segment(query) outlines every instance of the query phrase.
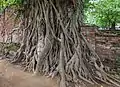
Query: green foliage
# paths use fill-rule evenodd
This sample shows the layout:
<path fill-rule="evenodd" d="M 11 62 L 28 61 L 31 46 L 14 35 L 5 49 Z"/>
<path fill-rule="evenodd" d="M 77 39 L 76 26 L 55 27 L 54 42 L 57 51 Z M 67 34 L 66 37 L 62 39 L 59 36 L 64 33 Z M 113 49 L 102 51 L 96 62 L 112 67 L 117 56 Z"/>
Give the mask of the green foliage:
<path fill-rule="evenodd" d="M 93 1 L 90 1 L 89 4 L 87 11 L 85 13 L 86 17 L 87 15 L 87 20 L 85 22 L 92 24 L 95 24 L 102 27 L 111 27 L 114 22 L 115 22 L 115 24 L 120 22 L 120 0 L 97 0 Z"/>
<path fill-rule="evenodd" d="M 0 0 L 0 12 L 1 12 L 6 8 L 12 6 L 17 6 L 23 3 L 24 0 Z"/>

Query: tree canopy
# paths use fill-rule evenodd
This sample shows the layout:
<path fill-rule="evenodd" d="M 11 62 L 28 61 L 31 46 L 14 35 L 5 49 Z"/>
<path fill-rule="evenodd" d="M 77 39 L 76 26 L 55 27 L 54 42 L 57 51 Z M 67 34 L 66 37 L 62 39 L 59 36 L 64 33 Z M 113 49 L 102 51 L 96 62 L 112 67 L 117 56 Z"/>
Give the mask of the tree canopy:
<path fill-rule="evenodd" d="M 86 22 L 91 24 L 95 24 L 101 27 L 106 27 L 110 28 L 110 27 L 114 28 L 116 24 L 120 22 L 120 13 L 119 15 L 120 11 L 120 0 L 96 0 L 94 1 L 90 1 L 89 4 L 87 11 L 85 13 L 87 17 L 87 18 Z"/>
<path fill-rule="evenodd" d="M 0 12 L 1 12 L 8 7 L 16 6 L 20 6 L 23 2 L 25 0 L 0 0 Z"/>

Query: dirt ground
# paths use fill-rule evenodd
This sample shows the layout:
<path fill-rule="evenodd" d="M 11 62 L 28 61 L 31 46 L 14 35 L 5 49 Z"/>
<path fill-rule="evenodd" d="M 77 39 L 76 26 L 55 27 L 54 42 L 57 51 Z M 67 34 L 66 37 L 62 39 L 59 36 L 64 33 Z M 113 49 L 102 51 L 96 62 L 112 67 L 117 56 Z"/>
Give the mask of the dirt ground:
<path fill-rule="evenodd" d="M 4 60 L 0 60 L 0 87 L 58 87 L 58 86 L 57 82 L 59 82 L 55 79 L 48 78 L 44 76 L 35 76 L 30 73 L 25 72 L 21 70 L 20 71 L 20 67 L 15 65 L 10 64 L 8 61 Z M 113 86 L 109 86 L 103 85 L 101 86 L 101 85 L 97 86 L 86 86 L 88 87 L 111 87 Z"/>
<path fill-rule="evenodd" d="M 46 77 L 45 76 L 41 76 L 37 77 L 32 75 L 32 74 L 25 72 L 24 72 L 21 70 L 10 64 L 5 60 L 0 60 L 0 87 L 58 87 L 57 85 L 57 81 L 54 80 Z"/>

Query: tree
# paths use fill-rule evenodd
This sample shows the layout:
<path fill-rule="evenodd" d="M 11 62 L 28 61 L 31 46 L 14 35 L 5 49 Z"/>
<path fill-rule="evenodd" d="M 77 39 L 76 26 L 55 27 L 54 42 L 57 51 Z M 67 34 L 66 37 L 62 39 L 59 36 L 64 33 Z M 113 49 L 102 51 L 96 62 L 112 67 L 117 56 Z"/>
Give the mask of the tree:
<path fill-rule="evenodd" d="M 115 29 L 116 24 L 120 22 L 120 13 L 119 15 L 120 11 L 120 1 L 118 0 L 97 0 L 94 2 L 90 2 L 89 4 L 91 5 L 88 6 L 88 10 L 86 11 L 86 15 L 88 15 L 89 19 L 88 17 L 88 22 L 89 24 L 92 18 L 93 21 L 91 22 L 101 27 L 107 27 L 113 29 Z"/>
<path fill-rule="evenodd" d="M 27 70 L 33 71 L 36 75 L 40 73 L 47 75 L 50 77 L 53 77 L 57 75 L 60 77 L 60 87 L 77 87 L 81 86 L 84 87 L 84 85 L 89 84 L 100 84 L 100 82 L 106 83 L 107 84 L 111 84 L 119 87 L 119 81 L 106 73 L 105 73 L 103 69 L 104 67 L 99 57 L 91 47 L 87 41 L 84 37 L 81 32 L 80 26 L 82 25 L 83 17 L 83 10 L 84 4 L 83 0 L 25 0 L 22 4 L 23 10 L 22 8 L 23 24 L 24 34 L 22 43 L 20 48 L 15 55 L 13 63 L 19 63 L 23 65 L 24 65 L 26 71 Z"/>
<path fill-rule="evenodd" d="M 0 0 L 0 12 L 1 12 L 8 7 L 8 6 L 13 5 L 15 0 Z"/>

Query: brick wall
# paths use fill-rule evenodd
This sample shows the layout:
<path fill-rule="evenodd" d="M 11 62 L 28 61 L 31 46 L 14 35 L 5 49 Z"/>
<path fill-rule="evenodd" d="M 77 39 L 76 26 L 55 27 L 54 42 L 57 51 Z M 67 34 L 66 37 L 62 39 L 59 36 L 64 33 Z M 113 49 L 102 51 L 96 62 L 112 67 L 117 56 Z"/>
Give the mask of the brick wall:
<path fill-rule="evenodd" d="M 17 31 L 13 33 L 12 34 L 11 36 L 10 32 L 12 32 L 12 30 L 16 27 L 18 27 L 19 21 L 16 21 L 16 26 L 15 23 L 14 19 L 15 21 L 15 16 L 13 10 L 9 9 L 5 12 L 5 16 L 2 14 L 0 18 L 0 42 L 3 42 L 3 38 L 5 43 L 7 41 L 8 42 L 12 42 L 10 41 L 11 39 L 13 43 L 14 42 L 18 43 L 17 42 L 21 41 L 19 37 L 20 37 L 20 35 L 19 31 Z"/>
<path fill-rule="evenodd" d="M 104 64 L 110 67 L 114 67 L 115 59 L 118 57 L 116 56 L 120 56 L 120 35 L 111 34 L 111 33 L 107 31 L 108 32 L 104 31 L 98 31 L 98 28 L 94 26 L 83 26 L 82 28 L 82 32 L 85 36 L 89 43 L 93 45 L 92 46 L 95 50 L 96 52 L 100 57 Z"/>
<path fill-rule="evenodd" d="M 92 45 L 92 46 L 95 50 L 95 34 L 97 31 L 98 33 L 97 28 L 98 27 L 94 26 L 84 25 L 86 26 L 82 26 L 81 30 L 83 34 L 91 45 Z"/>

